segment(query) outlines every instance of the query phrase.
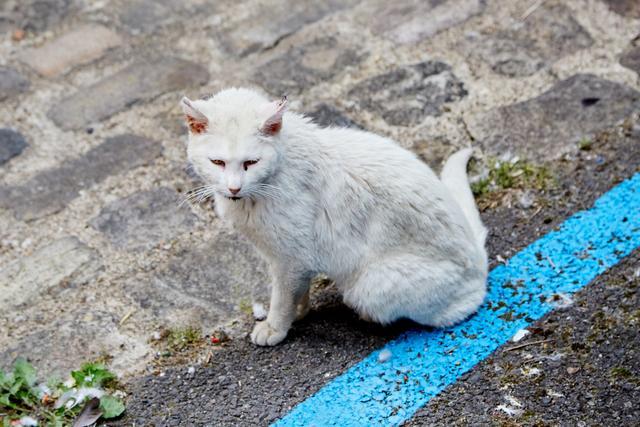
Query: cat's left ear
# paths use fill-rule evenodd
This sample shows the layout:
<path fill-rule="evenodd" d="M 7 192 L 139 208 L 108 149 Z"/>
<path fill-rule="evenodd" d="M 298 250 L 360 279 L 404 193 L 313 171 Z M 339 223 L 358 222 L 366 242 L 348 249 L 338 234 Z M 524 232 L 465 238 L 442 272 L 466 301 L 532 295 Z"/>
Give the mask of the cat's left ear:
<path fill-rule="evenodd" d="M 200 134 L 206 131 L 209 123 L 207 117 L 199 111 L 187 97 L 183 97 L 180 103 L 182 109 L 185 116 L 186 121 L 192 134 Z"/>
<path fill-rule="evenodd" d="M 272 136 L 278 134 L 282 127 L 283 115 L 286 110 L 287 106 L 287 96 L 285 95 L 280 101 L 272 103 L 275 108 L 275 112 L 265 121 L 260 130 L 264 135 Z"/>

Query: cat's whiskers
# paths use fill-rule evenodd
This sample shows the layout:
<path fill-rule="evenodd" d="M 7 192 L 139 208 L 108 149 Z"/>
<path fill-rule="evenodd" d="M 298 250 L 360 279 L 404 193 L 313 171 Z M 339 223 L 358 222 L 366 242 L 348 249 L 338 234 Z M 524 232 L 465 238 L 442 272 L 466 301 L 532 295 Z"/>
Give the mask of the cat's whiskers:
<path fill-rule="evenodd" d="M 210 197 L 215 194 L 216 188 L 214 185 L 204 185 L 195 188 L 189 191 L 179 205 L 180 207 L 186 203 L 193 203 L 198 204 L 202 202 Z"/>

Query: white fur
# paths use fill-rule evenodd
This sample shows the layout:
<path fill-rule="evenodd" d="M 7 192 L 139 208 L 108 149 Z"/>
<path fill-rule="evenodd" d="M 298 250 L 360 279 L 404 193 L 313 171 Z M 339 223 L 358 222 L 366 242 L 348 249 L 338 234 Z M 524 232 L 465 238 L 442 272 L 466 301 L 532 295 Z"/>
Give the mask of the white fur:
<path fill-rule="evenodd" d="M 208 119 L 207 132 L 189 135 L 188 158 L 207 184 L 200 194 L 213 195 L 218 215 L 251 240 L 270 266 L 273 281 L 270 308 L 266 320 L 257 323 L 250 338 L 258 345 L 275 345 L 284 339 L 293 321 L 307 312 L 310 279 L 321 272 L 336 281 L 346 303 L 364 318 L 386 324 L 401 318 L 409 318 L 421 324 L 439 327 L 451 325 L 472 314 L 482 302 L 486 291 L 487 259 L 484 244 L 486 234 L 467 182 L 466 166 L 471 149 L 454 154 L 444 166 L 441 182 L 426 164 L 391 140 L 368 132 L 343 128 L 321 128 L 299 114 L 287 112 L 281 117 L 282 129 L 274 135 L 266 136 L 259 130 L 277 111 L 277 105 L 256 92 L 246 89 L 228 89 L 207 100 L 192 101 L 193 106 Z M 228 188 L 241 188 L 242 200 L 231 200 Z M 258 163 L 244 170 L 243 161 L 257 159 Z M 224 169 L 212 163 L 216 158 L 226 162 Z"/>

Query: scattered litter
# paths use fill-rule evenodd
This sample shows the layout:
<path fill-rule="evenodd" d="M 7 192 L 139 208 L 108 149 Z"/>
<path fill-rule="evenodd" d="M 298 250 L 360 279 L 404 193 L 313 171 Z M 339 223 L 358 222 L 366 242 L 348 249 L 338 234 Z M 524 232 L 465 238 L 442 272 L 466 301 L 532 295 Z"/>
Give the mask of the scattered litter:
<path fill-rule="evenodd" d="M 155 341 L 159 341 L 162 337 L 160 331 L 155 331 L 152 335 L 152 339 Z"/>
<path fill-rule="evenodd" d="M 555 398 L 565 397 L 564 395 L 553 390 L 549 389 L 547 389 L 546 392 L 547 396 Z"/>
<path fill-rule="evenodd" d="M 500 255 L 496 255 L 496 260 L 502 264 L 507 265 L 508 265 L 508 260 L 507 260 Z"/>
<path fill-rule="evenodd" d="M 573 300 L 568 294 L 562 293 L 557 293 L 552 296 L 551 300 L 551 304 L 555 306 L 557 308 L 566 308 L 572 305 L 573 304 Z"/>
<path fill-rule="evenodd" d="M 377 359 L 379 363 L 383 363 L 387 361 L 392 357 L 392 353 L 391 351 L 387 349 L 383 349 L 378 355 L 378 359 Z"/>
<path fill-rule="evenodd" d="M 136 310 L 135 308 L 132 308 L 122 317 L 119 323 L 119 326 L 122 326 L 131 316 Z"/>
<path fill-rule="evenodd" d="M 524 376 L 535 376 L 540 374 L 541 372 L 541 370 L 539 368 L 535 367 L 525 367 L 520 369 Z"/>
<path fill-rule="evenodd" d="M 552 339 L 548 339 L 546 340 L 542 340 L 529 342 L 516 346 L 505 349 L 504 351 L 511 351 L 519 349 L 525 347 L 540 344 L 546 343 L 555 341 Z"/>
<path fill-rule="evenodd" d="M 580 371 L 580 367 L 574 367 L 570 366 L 572 367 L 567 367 L 567 373 L 571 375 L 572 375 Z"/>
<path fill-rule="evenodd" d="M 69 409 L 74 407 L 78 404 L 82 402 L 87 398 L 99 398 L 104 395 L 104 391 L 96 388 L 90 387 L 82 387 L 78 389 L 74 388 L 65 392 L 59 397 L 54 406 L 57 409 L 63 406 L 63 405 Z"/>
<path fill-rule="evenodd" d="M 515 333 L 511 340 L 513 342 L 518 342 L 531 333 L 528 329 L 524 328 L 522 329 L 521 329 Z"/>
<path fill-rule="evenodd" d="M 328 378 L 331 377 L 331 373 L 329 372 L 328 372 L 324 374 L 324 378 Z"/>
<path fill-rule="evenodd" d="M 89 426 L 93 424 L 102 416 L 102 412 L 100 409 L 100 400 L 97 398 L 93 398 L 88 400 L 82 410 L 73 423 L 73 427 L 84 427 Z"/>
<path fill-rule="evenodd" d="M 195 372 L 195 367 L 191 366 L 190 366 L 187 371 L 189 375 L 193 375 Z"/>
<path fill-rule="evenodd" d="M 518 202 L 521 207 L 525 209 L 528 209 L 532 207 L 534 203 L 535 199 L 531 192 L 529 191 L 525 191 L 520 194 L 518 198 Z"/>
<path fill-rule="evenodd" d="M 516 399 L 512 396 L 508 395 L 504 397 L 508 404 L 509 405 L 500 404 L 496 409 L 501 411 L 510 416 L 515 416 L 517 417 L 523 414 L 523 408 L 522 410 L 523 405 Z"/>
<path fill-rule="evenodd" d="M 37 426 L 38 424 L 37 420 L 31 417 L 28 416 L 24 416 L 26 417 L 23 417 L 18 420 L 11 422 L 11 426 Z"/>
<path fill-rule="evenodd" d="M 267 312 L 263 304 L 261 303 L 255 302 L 257 303 L 253 303 L 252 308 L 253 316 L 255 320 L 264 320 L 267 316 Z"/>

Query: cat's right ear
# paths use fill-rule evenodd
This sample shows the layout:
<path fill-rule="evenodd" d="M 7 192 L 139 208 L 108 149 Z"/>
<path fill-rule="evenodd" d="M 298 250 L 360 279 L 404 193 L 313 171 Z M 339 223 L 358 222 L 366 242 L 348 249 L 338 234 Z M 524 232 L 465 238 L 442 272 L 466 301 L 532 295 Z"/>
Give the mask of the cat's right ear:
<path fill-rule="evenodd" d="M 186 121 L 192 134 L 199 134 L 203 133 L 207 130 L 208 126 L 208 121 L 207 117 L 194 107 L 192 101 L 187 98 L 188 97 L 183 97 L 180 103 L 182 109 L 185 116 Z"/>

